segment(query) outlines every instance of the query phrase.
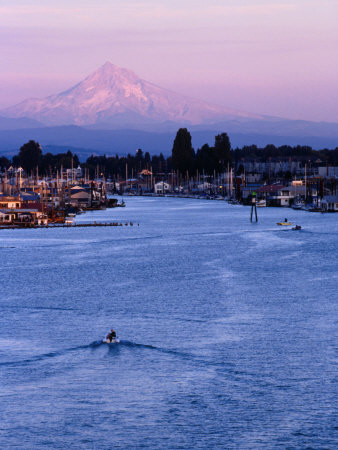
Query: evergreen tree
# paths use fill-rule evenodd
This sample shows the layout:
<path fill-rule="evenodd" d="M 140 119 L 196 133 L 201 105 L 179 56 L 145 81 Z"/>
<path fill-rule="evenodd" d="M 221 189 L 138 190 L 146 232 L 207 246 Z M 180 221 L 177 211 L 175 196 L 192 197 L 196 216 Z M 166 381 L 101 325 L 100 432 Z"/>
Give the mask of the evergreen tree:
<path fill-rule="evenodd" d="M 143 157 L 143 153 L 142 148 L 141 150 L 140 148 L 136 150 L 136 158 L 139 162 L 141 160 L 142 162 Z"/>
<path fill-rule="evenodd" d="M 210 175 L 212 174 L 214 170 L 213 157 L 213 148 L 211 148 L 208 144 L 204 144 L 201 149 L 198 149 L 196 155 L 196 167 L 200 173 L 204 173 Z"/>
<path fill-rule="evenodd" d="M 227 133 L 223 133 L 216 136 L 215 135 L 214 158 L 214 169 L 219 173 L 224 171 L 227 165 L 231 160 L 231 146 L 229 138 Z"/>
<path fill-rule="evenodd" d="M 141 148 L 137 149 L 135 158 L 136 164 L 136 166 L 137 172 L 141 172 L 143 167 L 143 152 Z"/>
<path fill-rule="evenodd" d="M 195 153 L 192 147 L 191 138 L 190 134 L 186 128 L 180 128 L 177 133 L 174 142 L 172 152 L 172 163 L 174 168 L 183 174 L 185 174 L 188 170 L 191 174 L 194 169 L 194 161 Z"/>
<path fill-rule="evenodd" d="M 19 160 L 20 164 L 25 171 L 29 174 L 31 171 L 36 169 L 40 162 L 42 151 L 39 143 L 34 141 L 35 140 L 31 140 L 26 143 L 20 148 L 19 155 Z"/>
<path fill-rule="evenodd" d="M 7 158 L 3 156 L 1 156 L 0 159 L 0 170 L 2 169 L 9 168 L 10 166 L 10 160 Z"/>
<path fill-rule="evenodd" d="M 145 152 L 145 155 L 144 156 L 145 162 L 149 164 L 151 161 L 150 153 L 149 152 Z"/>

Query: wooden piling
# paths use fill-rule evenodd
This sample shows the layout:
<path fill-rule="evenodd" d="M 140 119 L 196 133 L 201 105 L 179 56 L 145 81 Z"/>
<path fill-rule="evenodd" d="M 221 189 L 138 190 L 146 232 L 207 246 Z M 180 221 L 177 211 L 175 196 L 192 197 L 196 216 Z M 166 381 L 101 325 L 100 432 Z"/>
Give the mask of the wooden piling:
<path fill-rule="evenodd" d="M 256 194 L 254 191 L 252 194 L 252 201 L 251 208 L 250 221 L 252 222 L 253 211 L 255 211 L 255 218 L 257 223 L 258 221 L 257 211 L 256 198 Z"/>

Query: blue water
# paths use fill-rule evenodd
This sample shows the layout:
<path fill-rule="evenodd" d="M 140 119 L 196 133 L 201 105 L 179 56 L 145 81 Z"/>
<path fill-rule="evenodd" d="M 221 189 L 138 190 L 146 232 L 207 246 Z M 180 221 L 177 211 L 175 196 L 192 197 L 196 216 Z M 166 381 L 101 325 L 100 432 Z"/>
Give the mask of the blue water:
<path fill-rule="evenodd" d="M 76 221 L 133 221 L 134 226 L 66 229 L 0 230 L 0 448 L 298 448 L 337 448 L 337 357 L 338 215 L 269 208 L 259 209 L 259 223 L 250 224 L 248 207 L 229 205 L 220 201 L 134 197 L 126 199 L 127 207 L 89 213 L 79 216 Z M 117 330 L 122 343 L 111 346 L 100 342 L 111 326 Z M 286 216 L 304 229 L 295 232 L 275 225 Z"/>

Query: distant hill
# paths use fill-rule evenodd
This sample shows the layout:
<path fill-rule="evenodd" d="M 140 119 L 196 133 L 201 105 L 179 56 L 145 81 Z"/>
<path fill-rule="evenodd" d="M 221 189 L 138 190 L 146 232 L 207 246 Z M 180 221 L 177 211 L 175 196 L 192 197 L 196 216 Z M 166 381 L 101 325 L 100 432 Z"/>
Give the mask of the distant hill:
<path fill-rule="evenodd" d="M 24 118 L 15 118 L 1 117 L 0 115 L 0 130 L 7 130 L 28 129 L 42 127 L 43 127 L 43 124 L 35 120 L 23 117 Z"/>
<path fill-rule="evenodd" d="M 50 151 L 54 153 L 63 152 L 69 149 L 77 153 L 81 160 L 85 160 L 90 154 L 123 155 L 129 153 L 134 154 L 137 148 L 141 148 L 144 152 L 148 151 L 152 154 L 162 153 L 168 157 L 171 151 L 176 131 L 162 132 L 157 133 L 139 130 L 95 130 L 74 126 L 65 126 L 63 127 L 49 127 L 34 129 L 0 131 L 0 155 L 12 156 L 17 154 L 21 145 L 31 139 L 37 140 L 42 146 L 44 152 Z M 338 146 L 338 138 L 307 136 L 283 136 L 254 134 L 229 133 L 231 143 L 233 148 L 254 144 L 258 146 L 264 146 L 268 144 L 281 145 L 308 145 L 315 149 L 328 148 L 332 149 Z M 215 135 L 226 129 L 221 127 L 207 130 L 191 129 L 192 142 L 195 149 L 206 143 L 213 145 Z"/>

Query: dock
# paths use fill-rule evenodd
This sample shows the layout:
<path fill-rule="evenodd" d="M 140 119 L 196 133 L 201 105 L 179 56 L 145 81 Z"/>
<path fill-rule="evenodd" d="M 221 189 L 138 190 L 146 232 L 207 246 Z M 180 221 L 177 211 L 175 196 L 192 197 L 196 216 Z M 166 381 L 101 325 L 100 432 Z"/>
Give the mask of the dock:
<path fill-rule="evenodd" d="M 95 222 L 91 223 L 84 223 L 62 224 L 58 224 L 38 225 L 30 223 L 21 224 L 1 225 L 0 230 L 5 229 L 23 229 L 32 228 L 36 229 L 37 228 L 41 229 L 52 228 L 65 228 L 88 227 L 113 227 L 134 226 L 134 222 L 124 222 L 126 223 L 118 222 Z M 139 223 L 136 225 L 139 226 Z"/>

